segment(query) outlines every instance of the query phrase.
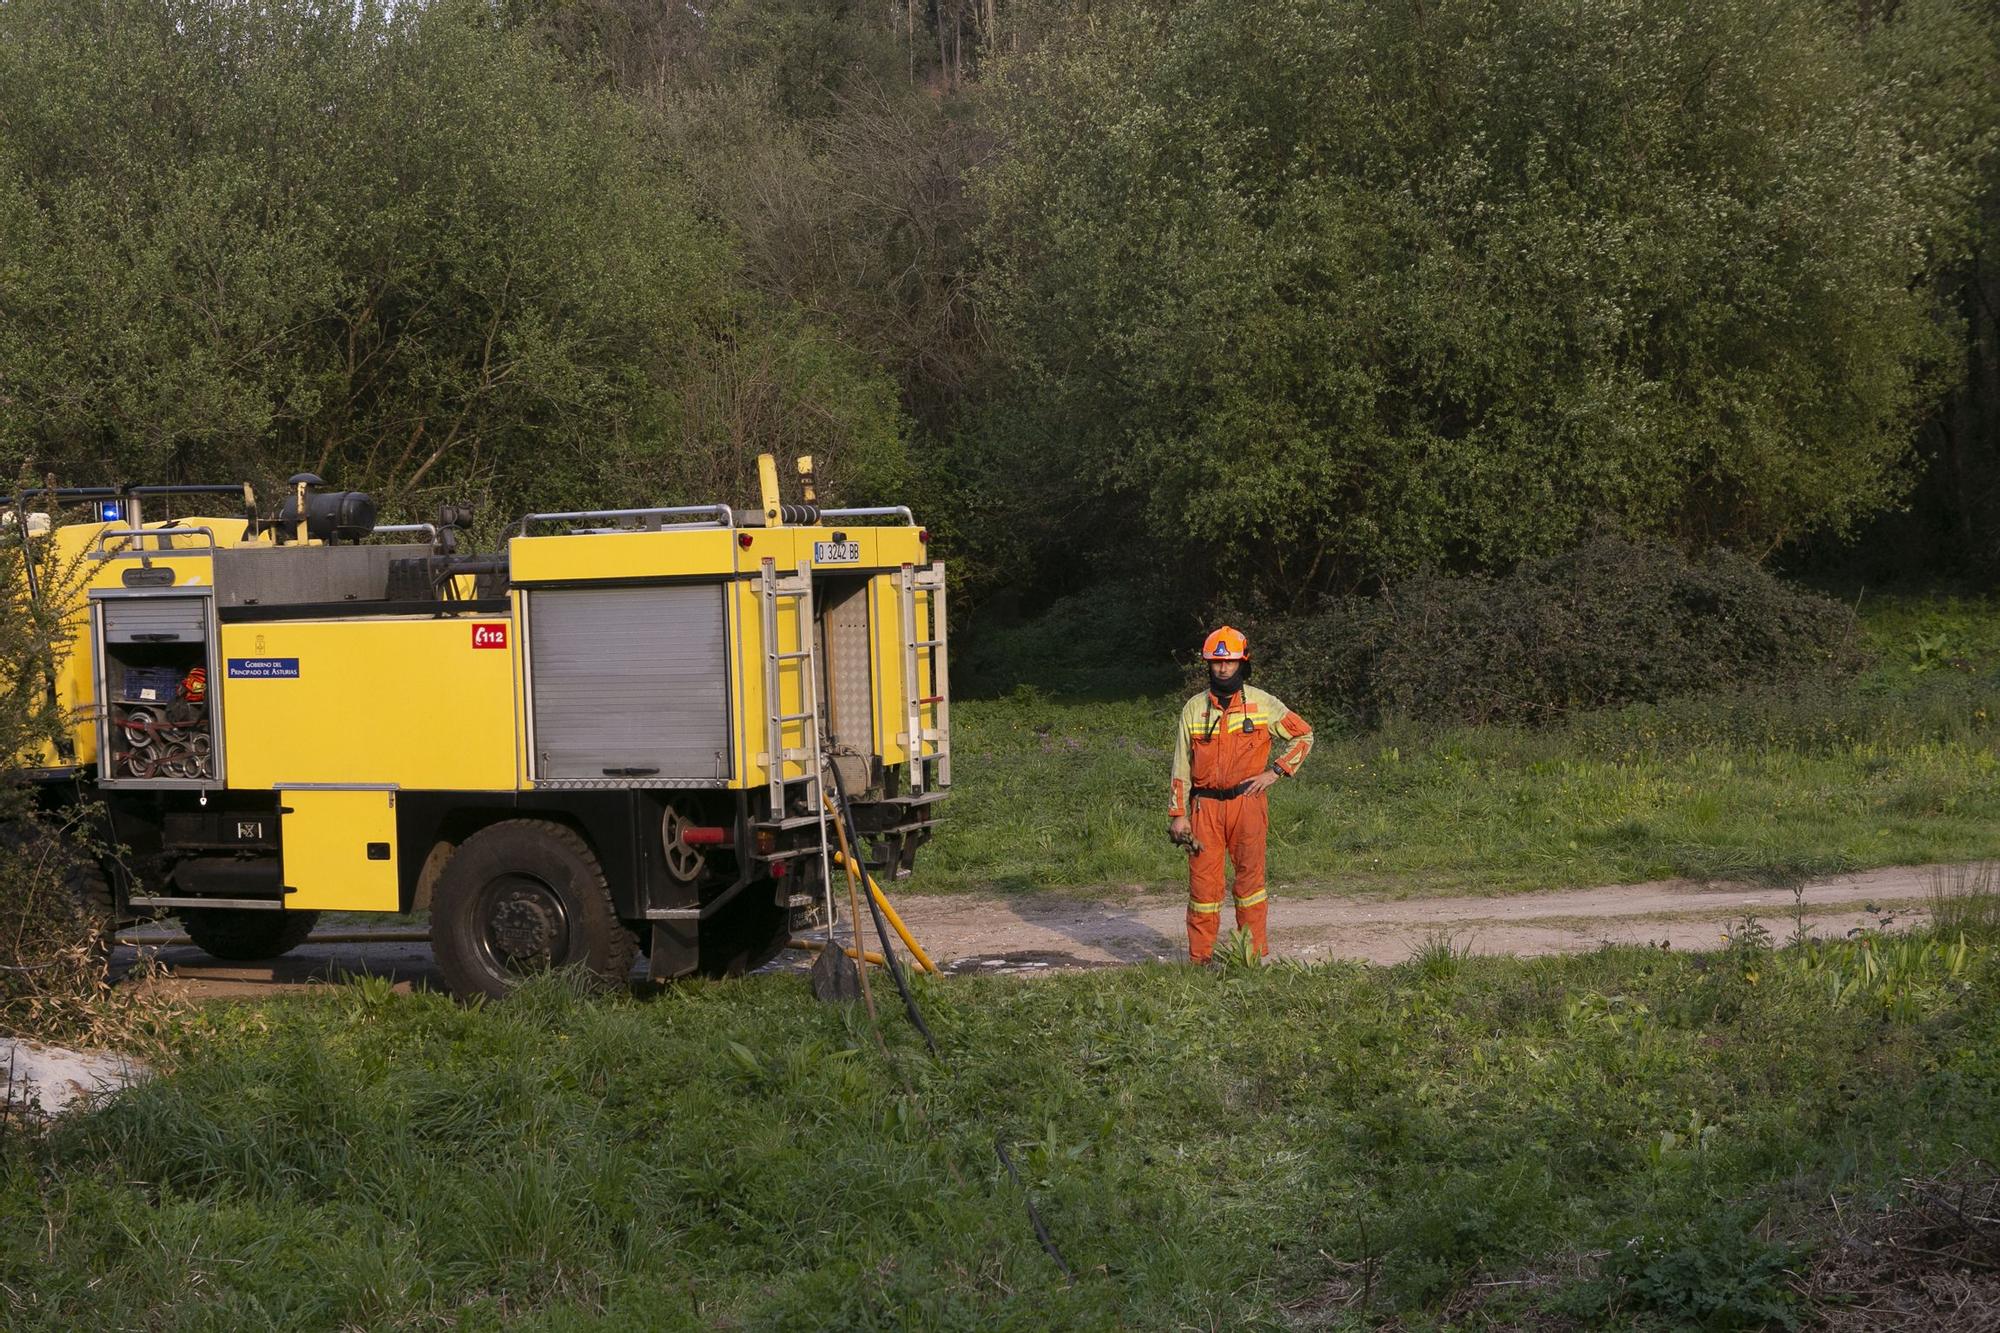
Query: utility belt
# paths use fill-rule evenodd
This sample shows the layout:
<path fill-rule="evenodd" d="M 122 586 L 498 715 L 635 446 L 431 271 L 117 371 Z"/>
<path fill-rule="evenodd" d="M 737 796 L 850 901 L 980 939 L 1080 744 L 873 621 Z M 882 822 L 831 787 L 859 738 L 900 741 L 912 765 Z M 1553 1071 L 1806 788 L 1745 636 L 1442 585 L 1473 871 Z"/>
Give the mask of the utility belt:
<path fill-rule="evenodd" d="M 1247 779 L 1233 786 L 1221 788 L 1196 786 L 1192 788 L 1192 796 L 1198 799 L 1226 801 L 1235 799 L 1247 793 L 1252 779 Z"/>

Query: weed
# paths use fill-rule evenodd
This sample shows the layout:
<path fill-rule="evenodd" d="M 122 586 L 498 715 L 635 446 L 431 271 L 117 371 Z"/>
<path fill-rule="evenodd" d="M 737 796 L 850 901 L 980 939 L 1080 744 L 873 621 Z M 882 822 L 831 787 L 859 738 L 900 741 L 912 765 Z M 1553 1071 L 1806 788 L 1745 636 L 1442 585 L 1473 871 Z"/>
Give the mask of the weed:
<path fill-rule="evenodd" d="M 1237 927 L 1223 940 L 1218 943 L 1213 956 L 1226 973 L 1258 969 L 1264 965 L 1264 960 L 1250 931 L 1243 927 Z"/>
<path fill-rule="evenodd" d="M 1816 984 L 1832 1006 L 1862 1005 L 1890 1020 L 1906 1024 L 1933 1017 L 1959 1002 L 1967 992 L 1967 974 L 1973 960 L 1971 945 L 1963 935 L 1953 937 L 1925 934 L 1894 936 L 1870 930 L 1845 943 L 1799 954 L 1792 962 L 1800 974 Z"/>
<path fill-rule="evenodd" d="M 1966 937 L 1983 943 L 2000 937 L 2000 865 L 1990 861 L 1976 864 L 1938 867 L 1931 872 L 1928 903 L 1932 928 L 1941 935 Z"/>
<path fill-rule="evenodd" d="M 1943 633 L 1919 633 L 1913 636 L 1910 654 L 1909 670 L 1915 675 L 1950 665 L 1953 657 L 1948 648 L 1948 636 Z"/>
<path fill-rule="evenodd" d="M 1726 925 L 1722 937 L 1727 961 L 1748 985 L 1758 985 L 1773 950 L 1773 938 L 1769 930 L 1754 915 L 1747 915 Z"/>
<path fill-rule="evenodd" d="M 1441 928 L 1430 930 L 1412 952 L 1411 962 L 1419 976 L 1428 982 L 1439 985 L 1448 984 L 1457 977 L 1465 960 L 1471 956 L 1470 943 L 1461 943 L 1455 932 Z"/>
<path fill-rule="evenodd" d="M 1642 1235 L 1614 1251 L 1605 1267 L 1606 1275 L 1623 1286 L 1622 1293 L 1641 1309 L 1666 1316 L 1681 1326 L 1708 1329 L 1741 1329 L 1796 1326 L 1795 1298 L 1790 1288 L 1790 1272 L 1798 1257 L 1796 1249 L 1758 1235 L 1760 1219 L 1741 1211 L 1725 1210 L 1701 1217 L 1665 1235 Z"/>

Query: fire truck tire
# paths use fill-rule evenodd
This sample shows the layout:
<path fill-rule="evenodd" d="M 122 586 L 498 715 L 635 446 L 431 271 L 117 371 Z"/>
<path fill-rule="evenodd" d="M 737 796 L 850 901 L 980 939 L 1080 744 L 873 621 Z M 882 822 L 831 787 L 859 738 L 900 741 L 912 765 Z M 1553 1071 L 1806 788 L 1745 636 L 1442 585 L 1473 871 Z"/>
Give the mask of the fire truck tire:
<path fill-rule="evenodd" d="M 603 869 L 588 843 L 570 827 L 543 820 L 510 820 L 488 826 L 466 838 L 440 874 L 431 905 L 431 931 L 434 956 L 450 990 L 461 998 L 502 998 L 530 974 L 554 967 L 579 966 L 608 986 L 623 982 L 630 974 L 637 946 L 633 935 L 617 917 Z"/>
<path fill-rule="evenodd" d="M 317 911 L 279 911 L 244 909 L 205 908 L 181 910 L 178 915 L 192 943 L 210 956 L 223 961 L 255 961 L 279 957 L 304 943 L 319 919 Z"/>
<path fill-rule="evenodd" d="M 51 856 L 68 865 L 61 877 L 76 922 L 90 931 L 91 956 L 95 962 L 108 964 L 118 923 L 117 906 L 110 876 L 99 860 L 62 847 L 52 831 L 25 820 L 0 822 L 0 844 L 9 850 Z"/>
<path fill-rule="evenodd" d="M 90 956 L 95 964 L 108 967 L 118 922 L 115 899 L 110 879 L 100 862 L 80 861 L 71 868 L 66 877 L 70 900 L 79 922 L 91 932 Z"/>

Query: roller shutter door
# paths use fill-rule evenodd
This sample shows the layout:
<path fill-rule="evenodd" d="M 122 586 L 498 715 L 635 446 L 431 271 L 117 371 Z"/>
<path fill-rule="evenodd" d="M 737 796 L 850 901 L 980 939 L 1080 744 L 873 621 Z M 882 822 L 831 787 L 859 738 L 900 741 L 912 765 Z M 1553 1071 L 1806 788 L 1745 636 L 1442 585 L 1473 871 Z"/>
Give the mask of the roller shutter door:
<path fill-rule="evenodd" d="M 206 600 L 199 595 L 142 599 L 102 599 L 106 642 L 115 643 L 181 642 L 200 643 L 206 639 Z"/>
<path fill-rule="evenodd" d="M 537 780 L 717 780 L 729 777 L 729 705 L 723 586 L 718 584 L 641 587 L 537 590 L 527 595 L 535 771 Z"/>

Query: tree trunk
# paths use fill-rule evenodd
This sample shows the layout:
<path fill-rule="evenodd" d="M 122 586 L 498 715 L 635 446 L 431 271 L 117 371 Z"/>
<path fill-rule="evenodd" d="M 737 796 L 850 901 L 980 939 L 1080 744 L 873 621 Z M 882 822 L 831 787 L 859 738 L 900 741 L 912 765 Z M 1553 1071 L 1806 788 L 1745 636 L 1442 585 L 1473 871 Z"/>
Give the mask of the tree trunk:
<path fill-rule="evenodd" d="M 934 0 L 933 11 L 938 48 L 939 68 L 939 77 L 950 87 L 950 70 L 945 23 L 945 0 Z"/>

